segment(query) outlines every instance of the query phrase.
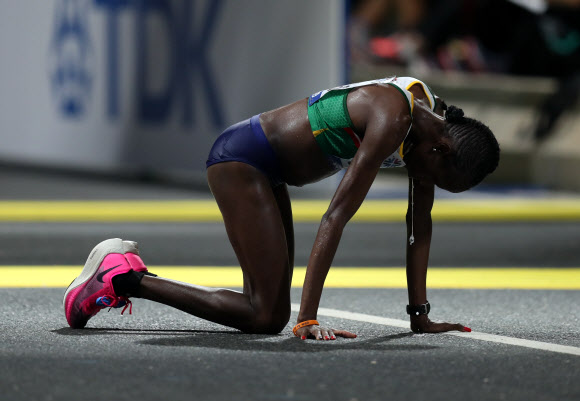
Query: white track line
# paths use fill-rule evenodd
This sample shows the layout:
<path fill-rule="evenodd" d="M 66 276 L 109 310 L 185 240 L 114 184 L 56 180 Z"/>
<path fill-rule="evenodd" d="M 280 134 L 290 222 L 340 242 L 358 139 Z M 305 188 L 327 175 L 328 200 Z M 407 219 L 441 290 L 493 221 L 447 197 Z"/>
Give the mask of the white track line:
<path fill-rule="evenodd" d="M 580 356 L 580 348 L 576 347 L 523 339 L 477 332 L 464 333 L 456 332 L 449 332 L 443 334 L 456 336 L 469 339 L 505 344 L 548 351 L 567 354 Z M 318 315 L 327 317 L 331 317 L 371 323 L 387 326 L 404 328 L 410 331 L 410 325 L 408 321 L 352 312 L 327 308 L 318 308 Z M 300 308 L 299 304 L 292 304 L 291 306 L 293 311 L 298 312 Z"/>

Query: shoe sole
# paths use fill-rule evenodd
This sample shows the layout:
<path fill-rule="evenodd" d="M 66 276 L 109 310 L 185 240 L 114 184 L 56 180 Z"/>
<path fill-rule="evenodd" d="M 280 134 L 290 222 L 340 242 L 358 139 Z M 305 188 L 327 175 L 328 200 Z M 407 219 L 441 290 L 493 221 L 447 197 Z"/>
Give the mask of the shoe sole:
<path fill-rule="evenodd" d="M 89 281 L 95 275 L 104 259 L 109 254 L 114 253 L 118 254 L 133 253 L 138 255 L 138 247 L 136 242 L 130 241 L 124 241 L 119 238 L 114 238 L 103 241 L 95 246 L 91 252 L 80 275 L 74 279 L 72 283 L 66 289 L 63 299 L 63 305 L 66 315 L 66 300 L 69 293 L 75 289 Z"/>

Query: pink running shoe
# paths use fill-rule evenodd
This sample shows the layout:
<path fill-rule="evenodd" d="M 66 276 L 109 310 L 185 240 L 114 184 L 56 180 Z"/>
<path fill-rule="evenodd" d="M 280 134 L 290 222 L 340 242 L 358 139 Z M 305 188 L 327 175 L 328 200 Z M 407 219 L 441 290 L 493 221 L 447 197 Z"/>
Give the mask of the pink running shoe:
<path fill-rule="evenodd" d="M 102 309 L 108 307 L 124 307 L 122 314 L 132 302 L 126 297 L 115 295 L 112 283 L 112 278 L 120 274 L 126 273 L 132 270 L 146 272 L 146 268 L 138 254 L 137 243 L 130 241 L 124 241 L 118 238 L 106 240 L 100 243 L 92 250 L 80 275 L 70 284 L 64 295 L 63 304 L 67 321 L 71 328 L 84 328 L 89 319 Z"/>

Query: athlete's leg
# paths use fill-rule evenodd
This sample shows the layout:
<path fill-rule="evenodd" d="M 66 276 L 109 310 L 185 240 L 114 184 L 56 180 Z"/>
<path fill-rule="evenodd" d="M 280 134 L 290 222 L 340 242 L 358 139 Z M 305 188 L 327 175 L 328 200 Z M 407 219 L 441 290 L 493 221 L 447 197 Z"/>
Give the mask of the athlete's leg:
<path fill-rule="evenodd" d="M 199 317 L 248 332 L 276 333 L 282 330 L 289 320 L 290 312 L 290 268 L 285 229 L 275 196 L 269 181 L 259 170 L 247 164 L 237 162 L 217 163 L 208 168 L 208 182 L 222 213 L 228 235 L 240 263 L 244 277 L 244 293 L 223 289 L 216 289 L 186 284 L 160 278 L 146 276 L 142 279 L 138 296 L 172 306 Z"/>
<path fill-rule="evenodd" d="M 291 204 L 286 183 L 273 188 L 274 193 L 283 222 L 285 233 L 288 252 L 290 281 L 291 283 L 294 265 L 295 245 L 293 223 L 293 218 Z"/>

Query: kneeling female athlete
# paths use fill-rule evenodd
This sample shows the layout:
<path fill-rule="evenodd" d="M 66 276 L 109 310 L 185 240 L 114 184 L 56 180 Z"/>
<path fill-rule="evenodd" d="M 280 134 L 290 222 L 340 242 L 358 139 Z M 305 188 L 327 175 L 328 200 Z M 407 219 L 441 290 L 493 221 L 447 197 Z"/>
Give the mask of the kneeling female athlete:
<path fill-rule="evenodd" d="M 201 287 L 159 278 L 149 273 L 138 255 L 135 243 L 118 239 L 105 240 L 93 250 L 82 273 L 67 289 L 64 300 L 65 314 L 71 327 L 82 328 L 92 316 L 105 307 L 126 305 L 129 296 L 136 296 L 165 304 L 202 318 L 249 333 L 278 333 L 287 325 L 290 315 L 290 291 L 294 262 L 294 240 L 292 214 L 287 185 L 303 186 L 329 176 L 343 168 L 347 170 L 321 222 L 308 264 L 298 319 L 294 332 L 298 337 L 332 340 L 337 336 L 356 337 L 353 333 L 322 327 L 315 321 L 324 283 L 345 226 L 361 205 L 380 168 L 406 166 L 409 177 L 409 208 L 407 214 L 407 276 L 411 329 L 415 332 L 429 333 L 469 329 L 459 324 L 431 322 L 428 317 L 429 307 L 426 295 L 426 276 L 432 228 L 431 214 L 435 185 L 452 192 L 465 191 L 478 183 L 496 168 L 499 158 L 499 146 L 491 131 L 484 124 L 463 116 L 463 111 L 452 106 L 448 109 L 422 81 L 407 77 L 393 77 L 325 90 L 289 105 L 262 114 L 228 128 L 216 141 L 207 160 L 209 185 L 223 216 L 228 235 L 242 268 L 244 280 L 243 292 Z"/>

